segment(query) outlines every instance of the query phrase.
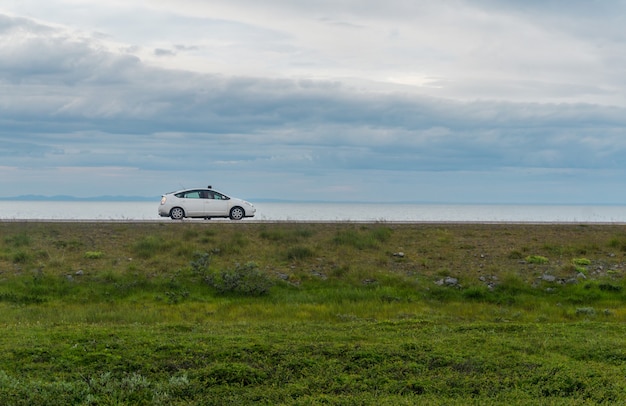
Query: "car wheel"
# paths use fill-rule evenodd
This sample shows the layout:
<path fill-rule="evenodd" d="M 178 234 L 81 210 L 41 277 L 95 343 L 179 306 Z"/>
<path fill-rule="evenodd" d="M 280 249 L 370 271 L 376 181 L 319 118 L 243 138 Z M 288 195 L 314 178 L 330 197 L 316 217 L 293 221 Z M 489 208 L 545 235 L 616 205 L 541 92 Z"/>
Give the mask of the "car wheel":
<path fill-rule="evenodd" d="M 233 207 L 230 212 L 230 219 L 233 220 L 241 220 L 245 215 L 245 214 L 244 210 L 240 207 Z"/>
<path fill-rule="evenodd" d="M 182 208 L 176 207 L 170 211 L 170 215 L 171 219 L 175 220 L 179 220 L 183 219 L 184 215 L 184 211 Z"/>

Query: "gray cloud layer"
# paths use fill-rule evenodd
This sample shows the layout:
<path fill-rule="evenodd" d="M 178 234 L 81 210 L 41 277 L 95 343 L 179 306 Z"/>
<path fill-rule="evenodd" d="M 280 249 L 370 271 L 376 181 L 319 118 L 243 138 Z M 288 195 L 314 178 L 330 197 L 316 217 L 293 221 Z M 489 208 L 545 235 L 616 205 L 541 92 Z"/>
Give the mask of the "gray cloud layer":
<path fill-rule="evenodd" d="M 136 49 L 115 47 L 108 39 L 25 18 L 0 13 L 0 171 L 3 196 L 41 191 L 45 194 L 157 194 L 177 187 L 179 182 L 204 184 L 207 178 L 218 178 L 223 185 L 256 197 L 294 199 L 324 198 L 331 200 L 369 199 L 373 200 L 520 201 L 585 201 L 614 203 L 626 196 L 616 189 L 624 174 L 623 156 L 626 151 L 626 110 L 623 106 L 580 102 L 578 95 L 623 90 L 622 79 L 607 65 L 602 81 L 615 77 L 608 86 L 580 83 L 573 87 L 553 82 L 553 94 L 575 94 L 571 102 L 541 101 L 506 101 L 502 98 L 475 100 L 428 95 L 405 87 L 363 87 L 366 82 L 211 73 L 161 67 L 138 58 Z M 505 92 L 519 85 L 518 93 L 547 92 L 541 81 L 495 79 L 493 93 Z M 477 2 L 503 13 L 540 13 L 555 6 L 550 2 L 519 9 L 511 2 Z M 155 48 L 156 57 L 168 57 L 196 48 L 196 44 L 179 45 L 171 49 Z M 597 35 L 594 40 L 605 41 L 611 47 L 623 47 L 623 33 L 609 32 L 610 38 Z M 450 84 L 468 95 L 476 85 L 485 93 L 486 82 Z M 372 198 L 369 189 L 380 184 L 381 195 Z M 575 2 L 568 12 L 586 6 Z M 554 19 L 543 17 L 543 24 L 555 24 Z M 582 31 L 564 22 L 567 30 Z"/>

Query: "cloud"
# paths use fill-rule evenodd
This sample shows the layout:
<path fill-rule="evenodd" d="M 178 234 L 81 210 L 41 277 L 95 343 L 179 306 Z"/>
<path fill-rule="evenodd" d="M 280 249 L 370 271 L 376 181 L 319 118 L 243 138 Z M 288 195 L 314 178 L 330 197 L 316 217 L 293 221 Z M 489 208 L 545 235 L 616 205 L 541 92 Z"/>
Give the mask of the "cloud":
<path fill-rule="evenodd" d="M 77 27 L 102 29 L 119 42 L 136 45 L 141 59 L 157 66 L 239 76 L 341 79 L 350 78 L 366 83 L 402 84 L 423 94 L 456 99 L 489 99 L 550 102 L 585 102 L 624 105 L 622 67 L 624 35 L 618 17 L 623 6 L 613 4 L 609 6 L 586 2 L 573 2 L 566 10 L 558 3 L 475 1 L 437 2 L 392 0 L 384 3 L 367 1 L 323 2 L 308 5 L 301 2 L 269 1 L 261 3 L 246 1 L 214 1 L 210 3 L 194 0 L 167 1 L 105 2 L 81 1 L 82 7 L 69 7 L 61 0 L 52 0 L 43 6 L 25 0 L 21 8 L 29 12 L 68 21 Z M 156 50 L 171 50 L 182 46 L 185 51 L 164 59 Z"/>
<path fill-rule="evenodd" d="M 365 2 L 358 8 L 323 2 L 308 15 L 292 3 L 270 2 L 255 24 L 252 12 L 236 17 L 232 10 L 241 10 L 243 2 L 219 3 L 215 19 L 201 2 L 186 1 L 171 19 L 174 28 L 189 22 L 192 36 L 180 36 L 166 42 L 158 31 L 151 31 L 154 40 L 140 43 L 120 42 L 112 36 L 0 13 L 0 134 L 1 184 L 12 190 L 20 185 L 1 173 L 19 173 L 33 185 L 47 173 L 83 187 L 90 182 L 80 179 L 81 172 L 103 187 L 116 188 L 112 178 L 132 189 L 158 190 L 162 182 L 195 179 L 204 184 L 208 177 L 232 180 L 263 197 L 269 195 L 287 198 L 294 189 L 305 198 L 323 190 L 340 199 L 364 196 L 373 181 L 383 184 L 387 199 L 417 200 L 422 189 L 452 200 L 455 190 L 467 196 L 487 178 L 509 189 L 528 185 L 573 184 L 587 171 L 598 178 L 617 179 L 624 170 L 622 157 L 626 151 L 626 118 L 621 81 L 615 81 L 601 51 L 587 55 L 576 50 L 577 43 L 588 46 L 572 27 L 550 34 L 551 9 L 538 6 L 522 12 L 507 4 L 458 2 L 460 11 L 430 3 L 394 3 L 396 7 L 380 8 L 379 3 Z M 230 65 L 237 55 L 247 55 L 235 73 L 228 70 L 182 69 L 177 65 L 191 55 L 208 55 Z M 271 29 L 266 19 L 281 6 L 286 6 L 279 14 L 296 16 L 295 21 L 279 21 Z M 149 21 L 166 18 L 165 9 L 143 3 Z M 310 27 L 326 27 L 320 37 L 292 28 L 301 23 Z M 536 23 L 523 16 L 532 10 L 549 13 Z M 204 23 L 215 36 L 195 39 Z M 598 86 L 584 70 L 596 71 L 603 81 Z M 483 198 L 497 198 L 498 192 L 484 191 Z M 412 12 L 424 25 L 410 25 Z M 415 186 L 412 193 L 400 186 L 409 182 Z M 251 69 L 245 69 L 248 58 L 254 59 Z M 450 25 L 435 30 L 433 26 L 444 22 Z M 607 31 L 603 37 L 621 40 Z M 384 82 L 395 74 L 396 83 Z M 533 49 L 523 48 L 528 39 Z M 266 73 L 279 66 L 274 76 Z M 372 47 L 360 49 L 366 41 Z M 352 79 L 340 75 L 349 71 Z M 521 199 L 522 193 L 509 194 Z"/>
<path fill-rule="evenodd" d="M 248 143 L 262 137 L 262 142 L 272 142 L 274 132 L 278 132 L 277 141 L 293 145 L 312 143 L 331 146 L 341 143 L 348 145 L 401 145 L 418 148 L 442 144 L 458 144 L 458 136 L 474 144 L 491 132 L 504 130 L 532 137 L 534 128 L 570 127 L 569 132 L 578 133 L 599 122 L 619 128 L 624 125 L 623 109 L 577 104 L 558 105 L 554 104 L 489 102 L 460 102 L 408 94 L 363 92 L 337 82 L 246 77 L 233 77 L 159 69 L 142 63 L 135 55 L 115 53 L 105 48 L 95 39 L 78 41 L 62 32 L 43 27 L 19 19 L 31 30 L 19 41 L 12 41 L 13 49 L 20 49 L 19 55 L 8 48 L 9 61 L 0 65 L 7 82 L 3 105 L 14 121 L 13 130 L 21 128 L 30 131 L 52 127 L 58 132 L 80 132 L 99 131 L 115 134 L 152 134 L 168 131 L 197 134 L 210 141 L 213 136 L 223 134 L 239 134 Z M 30 35 L 45 31 L 49 40 Z M 504 136 L 489 139 L 500 143 Z"/>

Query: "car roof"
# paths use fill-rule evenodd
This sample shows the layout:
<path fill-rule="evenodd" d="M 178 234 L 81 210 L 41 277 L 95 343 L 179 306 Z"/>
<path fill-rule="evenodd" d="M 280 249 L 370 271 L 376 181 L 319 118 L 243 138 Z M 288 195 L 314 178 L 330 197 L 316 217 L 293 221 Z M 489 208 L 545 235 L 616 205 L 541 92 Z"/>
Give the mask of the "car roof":
<path fill-rule="evenodd" d="M 168 194 L 176 194 L 184 192 L 200 190 L 208 190 L 216 192 L 223 194 L 223 193 L 216 190 L 211 187 L 201 187 L 197 188 L 193 188 L 183 189 L 167 193 Z"/>

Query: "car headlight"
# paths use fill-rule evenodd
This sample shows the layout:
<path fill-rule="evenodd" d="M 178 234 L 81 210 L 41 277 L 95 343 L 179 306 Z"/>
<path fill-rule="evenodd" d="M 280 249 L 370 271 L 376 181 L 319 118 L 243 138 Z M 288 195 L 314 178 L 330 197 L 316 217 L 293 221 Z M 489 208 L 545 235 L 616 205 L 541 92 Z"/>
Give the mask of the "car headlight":
<path fill-rule="evenodd" d="M 160 204 L 163 205 L 166 203 L 167 198 L 164 196 L 163 196 L 161 200 Z"/>

